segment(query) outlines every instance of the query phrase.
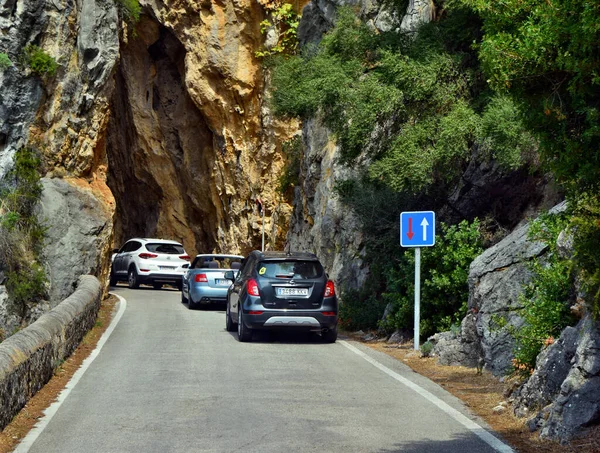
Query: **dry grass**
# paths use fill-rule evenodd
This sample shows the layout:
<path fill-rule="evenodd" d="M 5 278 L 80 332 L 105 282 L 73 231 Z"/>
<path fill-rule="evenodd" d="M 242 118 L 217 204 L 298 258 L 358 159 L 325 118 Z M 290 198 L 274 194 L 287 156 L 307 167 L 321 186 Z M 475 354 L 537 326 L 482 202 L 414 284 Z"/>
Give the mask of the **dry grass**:
<path fill-rule="evenodd" d="M 53 403 L 82 363 L 95 348 L 98 341 L 110 323 L 117 300 L 116 296 L 111 296 L 102 302 L 96 324 L 86 335 L 79 346 L 69 358 L 56 370 L 53 378 L 32 398 L 12 421 L 0 434 L 0 453 L 7 453 L 13 450 L 21 440 L 44 414 L 45 409 Z"/>
<path fill-rule="evenodd" d="M 469 409 L 487 422 L 489 426 L 517 451 L 523 453 L 600 453 L 600 426 L 596 427 L 581 438 L 574 441 L 569 445 L 564 446 L 557 443 L 543 440 L 539 438 L 539 433 L 531 433 L 525 423 L 525 419 L 515 417 L 510 409 L 499 414 L 493 413 L 493 409 L 508 398 L 504 395 L 511 383 L 502 383 L 488 372 L 478 375 L 476 369 L 469 368 L 437 365 L 435 358 L 422 358 L 414 352 L 412 344 L 397 345 L 391 346 L 382 341 L 364 342 L 369 347 L 387 354 L 405 363 L 416 372 L 430 379 L 458 398 L 462 400 Z"/>

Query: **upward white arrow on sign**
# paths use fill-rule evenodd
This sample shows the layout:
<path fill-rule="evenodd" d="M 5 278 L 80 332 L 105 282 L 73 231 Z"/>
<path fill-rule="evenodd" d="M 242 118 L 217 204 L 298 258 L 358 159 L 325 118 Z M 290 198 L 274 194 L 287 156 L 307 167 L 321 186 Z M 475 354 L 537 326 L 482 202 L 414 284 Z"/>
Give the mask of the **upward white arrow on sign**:
<path fill-rule="evenodd" d="M 422 226 L 423 230 L 423 241 L 426 241 L 427 239 L 427 226 L 429 226 L 429 224 L 426 218 L 423 218 L 423 219 L 420 225 Z"/>

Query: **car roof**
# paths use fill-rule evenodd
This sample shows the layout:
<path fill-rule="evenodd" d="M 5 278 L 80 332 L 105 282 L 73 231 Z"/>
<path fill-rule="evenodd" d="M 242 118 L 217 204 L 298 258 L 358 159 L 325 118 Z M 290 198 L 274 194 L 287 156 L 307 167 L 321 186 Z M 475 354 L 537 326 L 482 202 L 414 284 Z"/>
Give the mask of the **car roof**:
<path fill-rule="evenodd" d="M 233 259 L 231 258 L 238 259 L 243 259 L 244 257 L 240 255 L 220 254 L 199 254 L 194 258 L 200 258 L 204 257 L 209 258 L 228 258 Z"/>
<path fill-rule="evenodd" d="M 134 240 L 144 242 L 160 243 L 171 244 L 182 245 L 181 243 L 173 240 L 164 239 L 150 238 L 132 238 L 125 242 L 128 242 Z"/>
<path fill-rule="evenodd" d="M 316 255 L 311 253 L 301 252 L 293 252 L 271 251 L 260 252 L 259 250 L 251 252 L 257 256 L 259 260 L 298 260 L 315 261 L 319 261 Z"/>

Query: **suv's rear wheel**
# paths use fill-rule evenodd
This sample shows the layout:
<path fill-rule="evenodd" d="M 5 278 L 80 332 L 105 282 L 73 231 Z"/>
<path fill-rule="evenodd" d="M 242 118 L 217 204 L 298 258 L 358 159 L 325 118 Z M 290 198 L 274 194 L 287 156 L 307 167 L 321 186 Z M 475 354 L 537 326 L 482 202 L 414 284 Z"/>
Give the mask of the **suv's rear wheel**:
<path fill-rule="evenodd" d="M 243 321 L 243 311 L 241 305 L 238 308 L 238 323 L 237 327 L 238 333 L 238 338 L 240 342 L 247 342 L 251 341 L 252 337 L 252 331 L 250 328 L 246 327 Z"/>
<path fill-rule="evenodd" d="M 137 272 L 135 268 L 136 267 L 133 267 L 129 269 L 128 276 L 128 284 L 129 288 L 134 289 L 138 289 L 140 284 Z"/>
<path fill-rule="evenodd" d="M 336 328 L 327 330 L 327 331 L 321 333 L 322 339 L 325 343 L 335 343 L 337 339 L 338 333 L 337 326 Z"/>
<path fill-rule="evenodd" d="M 230 308 L 229 303 L 227 303 L 226 312 L 226 330 L 229 332 L 233 332 L 237 329 L 231 318 Z"/>

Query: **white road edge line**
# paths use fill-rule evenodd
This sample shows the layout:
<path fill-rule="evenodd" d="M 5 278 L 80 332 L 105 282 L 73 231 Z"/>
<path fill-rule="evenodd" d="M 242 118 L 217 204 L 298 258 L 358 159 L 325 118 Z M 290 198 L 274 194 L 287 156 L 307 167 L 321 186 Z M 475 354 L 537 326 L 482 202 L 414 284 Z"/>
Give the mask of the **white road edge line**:
<path fill-rule="evenodd" d="M 118 312 L 111 322 L 111 323 L 98 342 L 95 348 L 83 362 L 53 403 L 44 411 L 44 415 L 21 441 L 12 453 L 28 453 L 34 443 L 49 423 L 67 397 L 82 377 L 91 364 L 99 354 L 102 348 L 116 327 L 124 313 L 127 305 L 126 300 L 122 297 L 113 293 L 109 293 L 114 295 L 118 298 L 120 303 Z"/>
<path fill-rule="evenodd" d="M 346 341 L 340 340 L 339 342 L 347 348 L 358 355 L 377 368 L 423 397 L 429 401 L 465 427 L 471 431 L 495 450 L 502 453 L 515 453 L 512 448 L 495 437 L 485 429 L 439 398 L 423 388 L 388 368 Z"/>

